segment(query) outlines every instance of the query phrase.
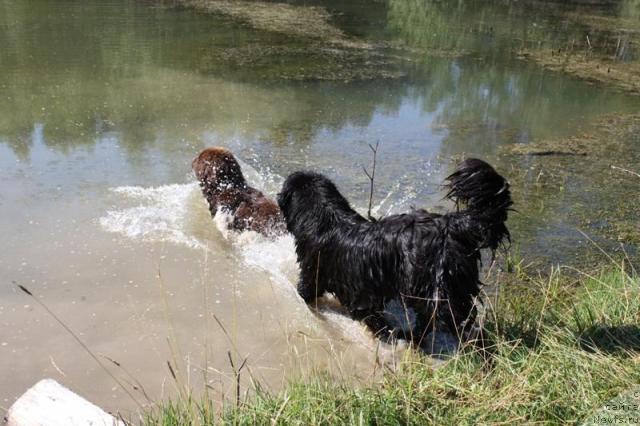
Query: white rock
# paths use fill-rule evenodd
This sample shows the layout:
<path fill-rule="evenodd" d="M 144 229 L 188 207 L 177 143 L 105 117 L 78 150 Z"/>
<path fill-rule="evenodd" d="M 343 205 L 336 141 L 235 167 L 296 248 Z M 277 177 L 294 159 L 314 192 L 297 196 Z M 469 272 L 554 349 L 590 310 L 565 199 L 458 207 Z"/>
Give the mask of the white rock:
<path fill-rule="evenodd" d="M 6 426 L 125 426 L 123 423 L 93 404 L 51 379 L 43 379 L 22 395 L 9 409 L 6 416 Z"/>

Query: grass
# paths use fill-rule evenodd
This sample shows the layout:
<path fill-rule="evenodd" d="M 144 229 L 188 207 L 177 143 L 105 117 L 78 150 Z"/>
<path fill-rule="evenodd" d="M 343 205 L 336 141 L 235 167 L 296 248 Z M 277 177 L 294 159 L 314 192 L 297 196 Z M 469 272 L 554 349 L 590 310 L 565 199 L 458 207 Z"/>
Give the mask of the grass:
<path fill-rule="evenodd" d="M 228 403 L 221 409 L 207 397 L 167 402 L 145 415 L 143 425 L 221 424 L 416 424 L 434 423 L 443 424 L 529 423 L 561 424 L 585 421 L 609 400 L 640 383 L 640 279 L 621 265 L 595 275 L 573 274 L 556 270 L 546 277 L 518 279 L 518 283 L 507 285 L 490 311 L 485 326 L 491 344 L 485 353 L 468 347 L 436 369 L 420 354 L 408 350 L 397 371 L 386 373 L 374 383 L 359 386 L 335 381 L 326 375 L 318 374 L 291 383 L 279 394 L 270 394 L 257 389 L 253 395 L 238 405 Z"/>

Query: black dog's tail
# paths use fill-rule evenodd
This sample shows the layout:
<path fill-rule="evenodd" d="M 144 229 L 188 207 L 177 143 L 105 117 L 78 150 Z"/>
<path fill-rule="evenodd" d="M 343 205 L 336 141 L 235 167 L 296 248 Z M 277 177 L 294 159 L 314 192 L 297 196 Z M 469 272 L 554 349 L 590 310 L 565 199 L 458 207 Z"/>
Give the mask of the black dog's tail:
<path fill-rule="evenodd" d="M 456 203 L 460 212 L 465 213 L 468 219 L 468 224 L 478 234 L 478 249 L 489 248 L 495 251 L 504 239 L 510 240 L 510 234 L 505 224 L 512 202 L 508 183 L 491 165 L 481 160 L 472 158 L 466 160 L 459 165 L 455 172 L 448 176 L 446 185 L 448 189 L 447 197 Z"/>

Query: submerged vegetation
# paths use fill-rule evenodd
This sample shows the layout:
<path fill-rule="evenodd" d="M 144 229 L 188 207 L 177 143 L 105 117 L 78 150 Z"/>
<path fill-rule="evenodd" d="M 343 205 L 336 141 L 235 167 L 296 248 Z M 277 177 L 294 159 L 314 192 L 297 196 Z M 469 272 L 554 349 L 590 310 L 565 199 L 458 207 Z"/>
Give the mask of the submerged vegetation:
<path fill-rule="evenodd" d="M 505 154 L 538 156 L 557 155 L 598 156 L 609 154 L 611 159 L 623 159 L 625 154 L 628 154 L 627 142 L 640 132 L 640 114 L 621 114 L 617 115 L 606 115 L 599 117 L 595 123 L 586 123 L 578 134 L 563 138 L 537 140 L 529 143 L 516 143 L 503 145 L 500 150 Z M 619 155 L 611 156 L 615 151 Z"/>
<path fill-rule="evenodd" d="M 386 372 L 381 379 L 355 386 L 335 380 L 325 375 L 318 375 L 292 382 L 276 395 L 256 389 L 255 395 L 235 405 L 227 405 L 220 409 L 210 399 L 186 399 L 165 403 L 145 416 L 143 423 L 148 425 L 211 424 L 421 424 L 434 421 L 439 424 L 518 423 L 574 423 L 587 420 L 608 401 L 630 389 L 640 381 L 640 281 L 635 273 L 622 266 L 594 275 L 555 270 L 547 277 L 529 277 L 520 271 L 492 306 L 485 325 L 491 345 L 484 352 L 470 346 L 435 369 L 422 355 L 410 351 L 406 352 L 397 371 Z M 612 414 L 601 410 L 599 416 Z"/>
<path fill-rule="evenodd" d="M 286 3 L 278 3 L 254 1 L 206 0 L 178 0 L 178 4 L 208 12 L 227 16 L 243 22 L 256 29 L 305 38 L 325 40 L 336 44 L 347 43 L 344 32 L 330 23 L 331 14 L 325 8 L 313 6 L 297 6 Z"/>
<path fill-rule="evenodd" d="M 403 75 L 393 68 L 398 61 L 412 61 L 423 56 L 456 57 L 467 55 L 485 59 L 505 51 L 512 52 L 513 57 L 533 61 L 551 70 L 563 72 L 582 79 L 607 85 L 631 94 L 640 94 L 640 61 L 636 50 L 640 39 L 640 5 L 634 0 L 615 2 L 578 2 L 568 6 L 562 2 L 541 2 L 533 0 L 521 2 L 500 1 L 494 2 L 467 1 L 454 4 L 435 1 L 382 1 L 371 6 L 384 28 L 369 28 L 370 33 L 385 33 L 392 38 L 384 43 L 372 43 L 369 39 L 346 34 L 337 23 L 343 12 L 300 2 L 287 3 L 281 2 L 210 0 L 175 0 L 178 5 L 230 18 L 257 30 L 273 33 L 302 43 L 298 48 L 287 45 L 269 49 L 256 45 L 218 52 L 214 46 L 212 53 L 239 65 L 264 63 L 265 59 L 284 58 L 294 63 L 297 71 L 284 69 L 273 75 L 285 79 L 312 80 L 357 80 L 379 78 L 395 78 Z M 315 67 L 301 60 L 306 54 Z"/>
<path fill-rule="evenodd" d="M 625 245 L 617 247 L 608 246 L 608 250 L 630 250 L 633 254 L 640 241 L 640 227 L 637 204 L 633 202 L 615 202 L 616 195 L 637 193 L 640 183 L 637 166 L 640 162 L 639 153 L 628 147 L 637 143 L 640 129 L 640 114 L 607 114 L 590 123 L 585 123 L 576 134 L 570 136 L 531 140 L 527 143 L 512 143 L 501 146 L 499 152 L 504 158 L 529 165 L 510 175 L 512 184 L 520 188 L 529 188 L 527 195 L 516 192 L 514 196 L 525 195 L 515 203 L 528 207 L 525 216 L 541 216 L 555 209 L 550 206 L 555 203 L 574 205 L 576 209 L 572 217 L 577 228 L 587 230 L 600 241 L 617 241 Z M 578 177 L 584 170 L 587 164 L 600 171 L 597 184 L 588 183 Z M 602 253 L 593 253 L 589 255 L 585 254 L 571 264 L 586 265 L 602 262 L 594 258 Z M 598 193 L 603 199 L 602 207 L 595 208 L 589 204 L 590 197 Z M 578 195 L 576 188 L 584 189 L 589 195 Z"/>
<path fill-rule="evenodd" d="M 396 66 L 398 59 L 395 55 L 384 54 L 382 45 L 375 45 L 356 37 L 350 37 L 333 23 L 333 16 L 325 7 L 274 2 L 214 0 L 176 0 L 177 5 L 228 18 L 256 30 L 277 35 L 269 43 L 253 42 L 231 47 L 212 46 L 204 56 L 211 59 L 205 63 L 208 73 L 230 67 L 240 71 L 244 66 L 250 66 L 254 77 L 256 72 L 264 79 L 351 81 L 402 77 Z"/>
<path fill-rule="evenodd" d="M 640 42 L 640 3 L 635 0 L 614 3 L 617 10 L 609 4 L 609 10 L 596 3 L 595 7 L 564 11 L 557 17 L 576 28 L 575 32 L 561 41 L 551 40 L 538 49 L 526 48 L 519 53 L 523 58 L 532 60 L 551 70 L 560 71 L 588 81 L 607 85 L 630 94 L 640 95 L 640 56 L 636 48 Z"/>
<path fill-rule="evenodd" d="M 640 60 L 637 49 L 640 39 L 640 3 L 634 0 L 627 0 L 615 2 L 602 1 L 582 2 L 544 2 L 533 0 L 517 2 L 508 1 L 488 2 L 471 1 L 459 2 L 454 5 L 445 2 L 429 1 L 401 1 L 389 0 L 389 25 L 408 46 L 453 52 L 491 58 L 500 52 L 508 51 L 513 53 L 515 57 L 532 61 L 548 69 L 565 73 L 581 79 L 606 85 L 631 94 L 640 94 Z"/>

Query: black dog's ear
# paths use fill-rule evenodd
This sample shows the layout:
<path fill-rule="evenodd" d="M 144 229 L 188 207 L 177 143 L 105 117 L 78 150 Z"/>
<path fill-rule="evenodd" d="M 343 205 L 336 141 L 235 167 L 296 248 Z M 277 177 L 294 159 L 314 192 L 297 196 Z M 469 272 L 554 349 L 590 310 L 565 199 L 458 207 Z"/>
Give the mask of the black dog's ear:
<path fill-rule="evenodd" d="M 294 194 L 302 194 L 313 180 L 315 176 L 315 174 L 308 172 L 298 171 L 289 175 L 285 181 L 281 190 L 277 197 L 277 201 L 280 208 L 286 216 L 292 201 Z"/>
<path fill-rule="evenodd" d="M 277 194 L 277 202 L 279 207 L 283 212 L 289 204 L 291 199 L 291 191 L 285 191 L 283 187 L 283 190 Z"/>

